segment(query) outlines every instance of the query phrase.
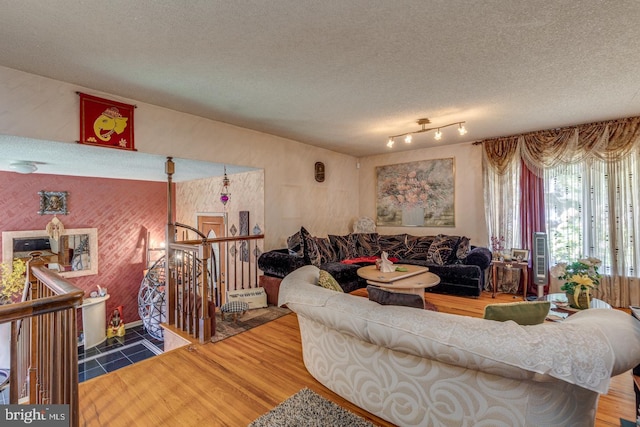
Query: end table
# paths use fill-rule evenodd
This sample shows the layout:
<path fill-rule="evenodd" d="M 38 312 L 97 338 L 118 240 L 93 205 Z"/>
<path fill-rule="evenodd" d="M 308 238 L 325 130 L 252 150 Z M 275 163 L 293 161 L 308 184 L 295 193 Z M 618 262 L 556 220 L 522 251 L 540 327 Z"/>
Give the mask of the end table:
<path fill-rule="evenodd" d="M 506 261 L 501 261 L 495 260 L 491 262 L 492 274 L 492 288 L 493 286 L 492 298 L 496 298 L 498 284 L 497 281 L 497 269 L 500 267 L 505 268 L 520 269 L 522 272 L 521 276 L 523 279 L 523 300 L 526 300 L 527 293 L 528 279 L 528 262 Z"/>

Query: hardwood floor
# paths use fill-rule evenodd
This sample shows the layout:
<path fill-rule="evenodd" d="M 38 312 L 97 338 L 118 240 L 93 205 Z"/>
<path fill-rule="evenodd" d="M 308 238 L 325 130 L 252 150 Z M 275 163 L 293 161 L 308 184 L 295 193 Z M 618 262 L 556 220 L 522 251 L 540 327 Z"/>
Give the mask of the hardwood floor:
<path fill-rule="evenodd" d="M 181 348 L 79 384 L 80 426 L 245 426 L 252 421 L 301 389 L 307 387 L 380 426 L 393 425 L 356 407 L 320 384 L 306 371 L 302 359 L 299 331 L 295 314 L 291 314 L 215 344 L 197 345 Z M 613 379 L 609 393 L 600 398 L 595 426 L 620 426 L 619 418 L 633 419 L 635 399 L 630 371 Z M 487 293 L 476 299 L 426 293 L 426 299 L 437 306 L 439 311 L 479 317 L 487 303 L 514 301 L 513 295 L 499 294 L 495 300 Z M 355 294 L 366 295 L 366 290 L 358 290 Z"/>

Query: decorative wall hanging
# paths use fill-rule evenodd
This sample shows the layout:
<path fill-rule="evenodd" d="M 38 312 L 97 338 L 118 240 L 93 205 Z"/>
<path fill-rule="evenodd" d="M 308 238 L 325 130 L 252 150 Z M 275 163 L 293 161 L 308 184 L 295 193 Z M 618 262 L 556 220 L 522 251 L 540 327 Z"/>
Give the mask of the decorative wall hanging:
<path fill-rule="evenodd" d="M 315 165 L 315 180 L 318 182 L 324 182 L 325 178 L 325 167 L 324 163 L 320 162 L 316 162 Z"/>
<path fill-rule="evenodd" d="M 80 99 L 80 139 L 78 142 L 84 144 L 95 145 L 128 150 L 135 150 L 134 145 L 134 112 L 135 106 L 105 99 L 78 92 Z"/>
<path fill-rule="evenodd" d="M 376 223 L 379 226 L 412 226 L 435 227 L 455 227 L 454 192 L 454 158 L 429 160 L 376 167 L 377 206 Z"/>
<path fill-rule="evenodd" d="M 242 236 L 248 236 L 249 234 L 249 211 L 239 211 L 239 235 Z"/>
<path fill-rule="evenodd" d="M 45 229 L 49 237 L 57 242 L 62 234 L 63 236 L 65 229 L 63 223 L 55 216 L 47 225 Z"/>
<path fill-rule="evenodd" d="M 67 192 L 48 192 L 43 190 L 37 193 L 40 195 L 40 209 L 37 213 L 41 215 L 50 214 L 68 214 L 67 205 Z"/>
<path fill-rule="evenodd" d="M 226 207 L 226 204 L 229 202 L 230 198 L 230 193 L 229 189 L 230 181 L 227 174 L 226 170 L 226 166 L 224 166 L 224 174 L 222 183 L 222 187 L 220 193 L 220 200 L 224 206 L 222 207 Z"/>

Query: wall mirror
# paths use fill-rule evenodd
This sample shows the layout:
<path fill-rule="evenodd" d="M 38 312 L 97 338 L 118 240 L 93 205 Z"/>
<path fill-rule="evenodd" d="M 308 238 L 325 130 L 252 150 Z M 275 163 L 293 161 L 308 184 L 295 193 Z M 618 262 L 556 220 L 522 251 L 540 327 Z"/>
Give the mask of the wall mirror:
<path fill-rule="evenodd" d="M 35 251 L 42 251 L 42 256 L 47 262 L 48 268 L 57 271 L 62 277 L 69 278 L 90 275 L 96 275 L 98 271 L 98 244 L 96 228 L 82 228 L 80 229 L 66 229 L 57 241 L 49 237 L 44 230 L 10 231 L 2 233 L 3 262 L 11 264 L 14 258 L 19 258 L 27 261 L 30 257 L 29 253 Z"/>

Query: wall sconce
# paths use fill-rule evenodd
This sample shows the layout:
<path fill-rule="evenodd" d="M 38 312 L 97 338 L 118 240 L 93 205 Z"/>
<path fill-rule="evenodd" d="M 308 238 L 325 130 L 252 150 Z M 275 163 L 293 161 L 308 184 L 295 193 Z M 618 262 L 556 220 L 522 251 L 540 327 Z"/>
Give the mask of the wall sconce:
<path fill-rule="evenodd" d="M 466 122 L 464 121 L 451 123 L 449 124 L 437 127 L 428 128 L 425 126 L 432 122 L 427 118 L 417 119 L 417 124 L 421 126 L 421 129 L 411 132 L 395 135 L 389 137 L 387 143 L 387 147 L 392 148 L 395 142 L 395 138 L 404 137 L 404 143 L 410 144 L 413 138 L 413 134 L 416 134 L 436 130 L 434 137 L 435 140 L 442 140 L 442 134 L 441 129 L 452 126 L 457 125 L 459 126 L 458 131 L 461 136 L 465 135 L 467 131 L 463 124 Z"/>

